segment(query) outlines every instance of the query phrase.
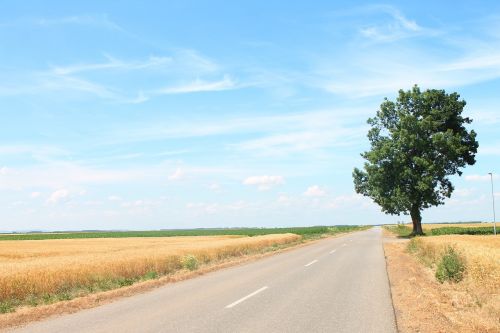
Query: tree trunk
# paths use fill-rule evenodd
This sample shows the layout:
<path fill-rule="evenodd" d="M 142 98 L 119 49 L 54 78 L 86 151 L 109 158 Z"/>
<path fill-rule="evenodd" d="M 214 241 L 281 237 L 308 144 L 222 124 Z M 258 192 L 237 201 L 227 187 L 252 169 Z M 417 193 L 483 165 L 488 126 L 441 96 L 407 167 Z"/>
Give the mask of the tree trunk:
<path fill-rule="evenodd" d="M 415 206 L 410 210 L 410 215 L 412 220 L 413 228 L 411 235 L 415 236 L 418 235 L 423 235 L 423 232 L 421 222 L 421 216 L 419 207 Z"/>

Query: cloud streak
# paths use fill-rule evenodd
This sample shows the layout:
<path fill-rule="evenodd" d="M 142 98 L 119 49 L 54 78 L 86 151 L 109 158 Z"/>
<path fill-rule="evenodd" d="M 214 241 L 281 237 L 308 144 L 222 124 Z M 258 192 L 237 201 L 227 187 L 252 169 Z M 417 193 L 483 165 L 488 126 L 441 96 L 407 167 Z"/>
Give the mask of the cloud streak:
<path fill-rule="evenodd" d="M 308 187 L 304 193 L 305 196 L 308 197 L 322 197 L 326 195 L 327 194 L 326 190 L 317 185 L 313 185 L 313 186 Z"/>
<path fill-rule="evenodd" d="M 153 91 L 153 94 L 158 95 L 181 94 L 203 92 L 208 92 L 228 90 L 236 89 L 237 87 L 236 82 L 226 75 L 221 80 L 213 81 L 208 81 L 197 79 L 187 84 L 183 84 L 175 86 L 166 87 Z"/>
<path fill-rule="evenodd" d="M 385 19 L 383 24 L 366 26 L 360 29 L 360 34 L 364 37 L 376 42 L 391 42 L 406 38 L 415 36 L 430 32 L 430 30 L 422 27 L 413 20 L 409 19 L 394 7 L 386 5 L 379 5 L 377 6 L 371 6 L 366 8 L 371 12 L 376 13 L 382 13 L 389 16 L 391 20 Z"/>
<path fill-rule="evenodd" d="M 124 60 L 105 54 L 105 61 L 59 65 L 50 65 L 49 69 L 28 72 L 21 70 L 13 70 L 12 75 L 7 82 L 0 86 L 0 95 L 8 96 L 25 95 L 32 95 L 49 96 L 57 93 L 57 99 L 76 97 L 80 94 L 118 103 L 131 104 L 138 104 L 146 102 L 155 96 L 205 92 L 212 92 L 242 88 L 243 86 L 239 84 L 215 62 L 194 50 L 186 49 L 176 49 L 168 56 L 150 56 L 144 59 Z M 60 92 L 68 92 L 61 96 Z"/>
<path fill-rule="evenodd" d="M 144 60 L 128 61 L 124 61 L 113 57 L 109 55 L 105 55 L 107 61 L 99 63 L 85 63 L 66 66 L 52 66 L 51 71 L 56 75 L 67 75 L 85 72 L 94 71 L 117 70 L 129 71 L 134 70 L 140 70 L 164 66 L 172 63 L 174 58 L 162 56 L 152 56 Z"/>
<path fill-rule="evenodd" d="M 491 176 L 488 174 L 482 174 L 484 175 L 477 174 L 473 174 L 471 175 L 466 175 L 465 178 L 466 181 L 471 181 L 475 182 L 480 181 L 480 182 L 489 181 L 491 180 Z M 500 177 L 498 174 L 494 174 L 493 177 L 494 180 L 500 179 Z"/>
<path fill-rule="evenodd" d="M 9 21 L 1 22 L 0 27 L 19 27 L 34 26 L 46 28 L 56 27 L 68 25 L 82 26 L 92 28 L 101 28 L 118 31 L 124 31 L 117 23 L 111 20 L 107 14 L 92 14 L 88 15 L 74 15 L 58 17 L 42 17 L 22 19 L 18 19 Z"/>
<path fill-rule="evenodd" d="M 264 175 L 260 176 L 254 176 L 248 177 L 241 182 L 245 185 L 255 186 L 257 187 L 259 191 L 265 191 L 269 190 L 273 187 L 275 186 L 284 184 L 285 180 L 283 176 L 269 175 Z"/>

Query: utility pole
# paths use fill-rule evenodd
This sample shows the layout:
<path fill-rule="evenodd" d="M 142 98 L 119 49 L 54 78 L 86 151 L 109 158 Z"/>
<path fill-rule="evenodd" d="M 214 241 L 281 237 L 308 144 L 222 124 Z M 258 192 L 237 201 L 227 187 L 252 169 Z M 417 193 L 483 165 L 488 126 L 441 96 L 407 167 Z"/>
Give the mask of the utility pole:
<path fill-rule="evenodd" d="M 493 221 L 494 235 L 496 235 L 496 222 L 495 205 L 494 193 L 493 182 L 493 173 L 489 172 L 491 173 L 487 173 L 490 175 L 491 183 L 492 202 L 493 212 Z"/>

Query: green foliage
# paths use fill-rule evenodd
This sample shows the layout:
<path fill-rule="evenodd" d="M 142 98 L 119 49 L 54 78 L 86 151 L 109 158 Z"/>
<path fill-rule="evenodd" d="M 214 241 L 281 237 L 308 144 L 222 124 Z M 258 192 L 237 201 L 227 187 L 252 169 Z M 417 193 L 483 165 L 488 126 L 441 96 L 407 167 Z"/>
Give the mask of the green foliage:
<path fill-rule="evenodd" d="M 3 302 L 0 302 L 0 314 L 12 312 L 16 309 L 15 308 L 11 301 L 7 301 Z"/>
<path fill-rule="evenodd" d="M 199 267 L 199 263 L 197 259 L 194 255 L 185 255 L 187 256 L 183 257 L 182 262 L 183 267 L 192 271 L 197 269 Z"/>
<path fill-rule="evenodd" d="M 409 237 L 411 233 L 412 230 L 408 227 L 404 225 L 399 224 L 397 225 L 384 226 L 385 229 L 396 234 L 401 237 Z"/>
<path fill-rule="evenodd" d="M 119 287 L 129 286 L 136 282 L 137 279 L 133 278 L 118 278 L 114 281 L 110 281 L 110 284 L 116 283 Z M 149 274 L 152 272 L 149 272 L 145 275 L 145 279 L 147 279 Z M 113 289 L 114 287 L 111 285 L 109 289 Z"/>
<path fill-rule="evenodd" d="M 454 226 L 450 227 L 443 227 L 426 230 L 426 236 L 430 236 L 451 235 L 453 234 L 458 235 L 492 235 L 494 232 L 493 227 L 465 227 Z M 407 237 L 411 236 L 411 230 L 408 226 L 404 225 L 389 225 L 383 227 L 401 237 Z"/>
<path fill-rule="evenodd" d="M 419 238 L 412 238 L 408 244 L 407 247 L 408 252 L 413 254 L 418 252 L 419 248 L 418 240 L 417 239 Z"/>
<path fill-rule="evenodd" d="M 147 231 L 127 231 L 123 232 L 113 231 L 78 232 L 58 233 L 37 233 L 15 234 L 6 234 L 0 235 L 0 240 L 33 240 L 56 239 L 104 238 L 148 237 L 163 237 L 186 236 L 232 235 L 253 236 L 272 234 L 291 233 L 301 235 L 306 237 L 323 234 L 333 234 L 363 229 L 366 227 L 352 226 L 315 226 L 311 227 L 272 228 L 238 228 L 216 229 L 189 229 L 169 230 Z"/>
<path fill-rule="evenodd" d="M 463 278 L 466 267 L 465 260 L 458 254 L 454 248 L 450 246 L 446 250 L 445 254 L 443 255 L 437 267 L 436 273 L 435 275 L 438 281 L 442 283 L 445 281 L 460 282 Z"/>
<path fill-rule="evenodd" d="M 74 297 L 68 292 L 63 292 L 58 295 L 58 300 L 61 301 L 65 301 L 70 300 Z"/>
<path fill-rule="evenodd" d="M 146 280 L 150 280 L 158 278 L 159 274 L 155 271 L 149 271 L 149 272 L 145 274 L 143 278 Z"/>
<path fill-rule="evenodd" d="M 372 148 L 361 156 L 366 160 L 363 170 L 355 168 L 353 172 L 354 183 L 356 192 L 370 197 L 388 214 L 409 214 L 420 225 L 420 210 L 442 204 L 445 198 L 449 198 L 454 188 L 448 176 L 460 174 L 463 167 L 474 164 L 478 146 L 475 132 L 464 127 L 473 121 L 461 115 L 466 104 L 457 93 L 446 94 L 444 90 L 427 90 L 423 92 L 415 85 L 412 90 L 406 91 L 400 90 L 396 102 L 385 99 L 375 117 L 368 120 L 371 127 L 367 135 Z"/>
<path fill-rule="evenodd" d="M 441 235 L 455 234 L 464 235 L 493 235 L 494 233 L 493 227 L 443 227 L 441 228 L 437 228 L 430 230 L 430 235 L 436 236 Z"/>

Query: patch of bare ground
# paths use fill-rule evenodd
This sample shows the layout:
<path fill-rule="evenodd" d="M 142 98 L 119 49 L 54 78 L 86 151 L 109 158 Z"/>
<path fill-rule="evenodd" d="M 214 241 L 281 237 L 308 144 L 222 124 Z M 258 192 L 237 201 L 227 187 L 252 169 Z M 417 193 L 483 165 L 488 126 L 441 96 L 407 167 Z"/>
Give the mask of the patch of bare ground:
<path fill-rule="evenodd" d="M 388 272 L 398 328 L 401 333 L 419 332 L 423 333 L 480 332 L 500 332 L 500 307 L 498 294 L 486 298 L 478 299 L 476 291 L 473 286 L 463 282 L 454 284 L 446 282 L 442 284 L 437 281 L 432 269 L 423 265 L 417 258 L 407 252 L 407 244 L 386 242 L 384 246 Z"/>

